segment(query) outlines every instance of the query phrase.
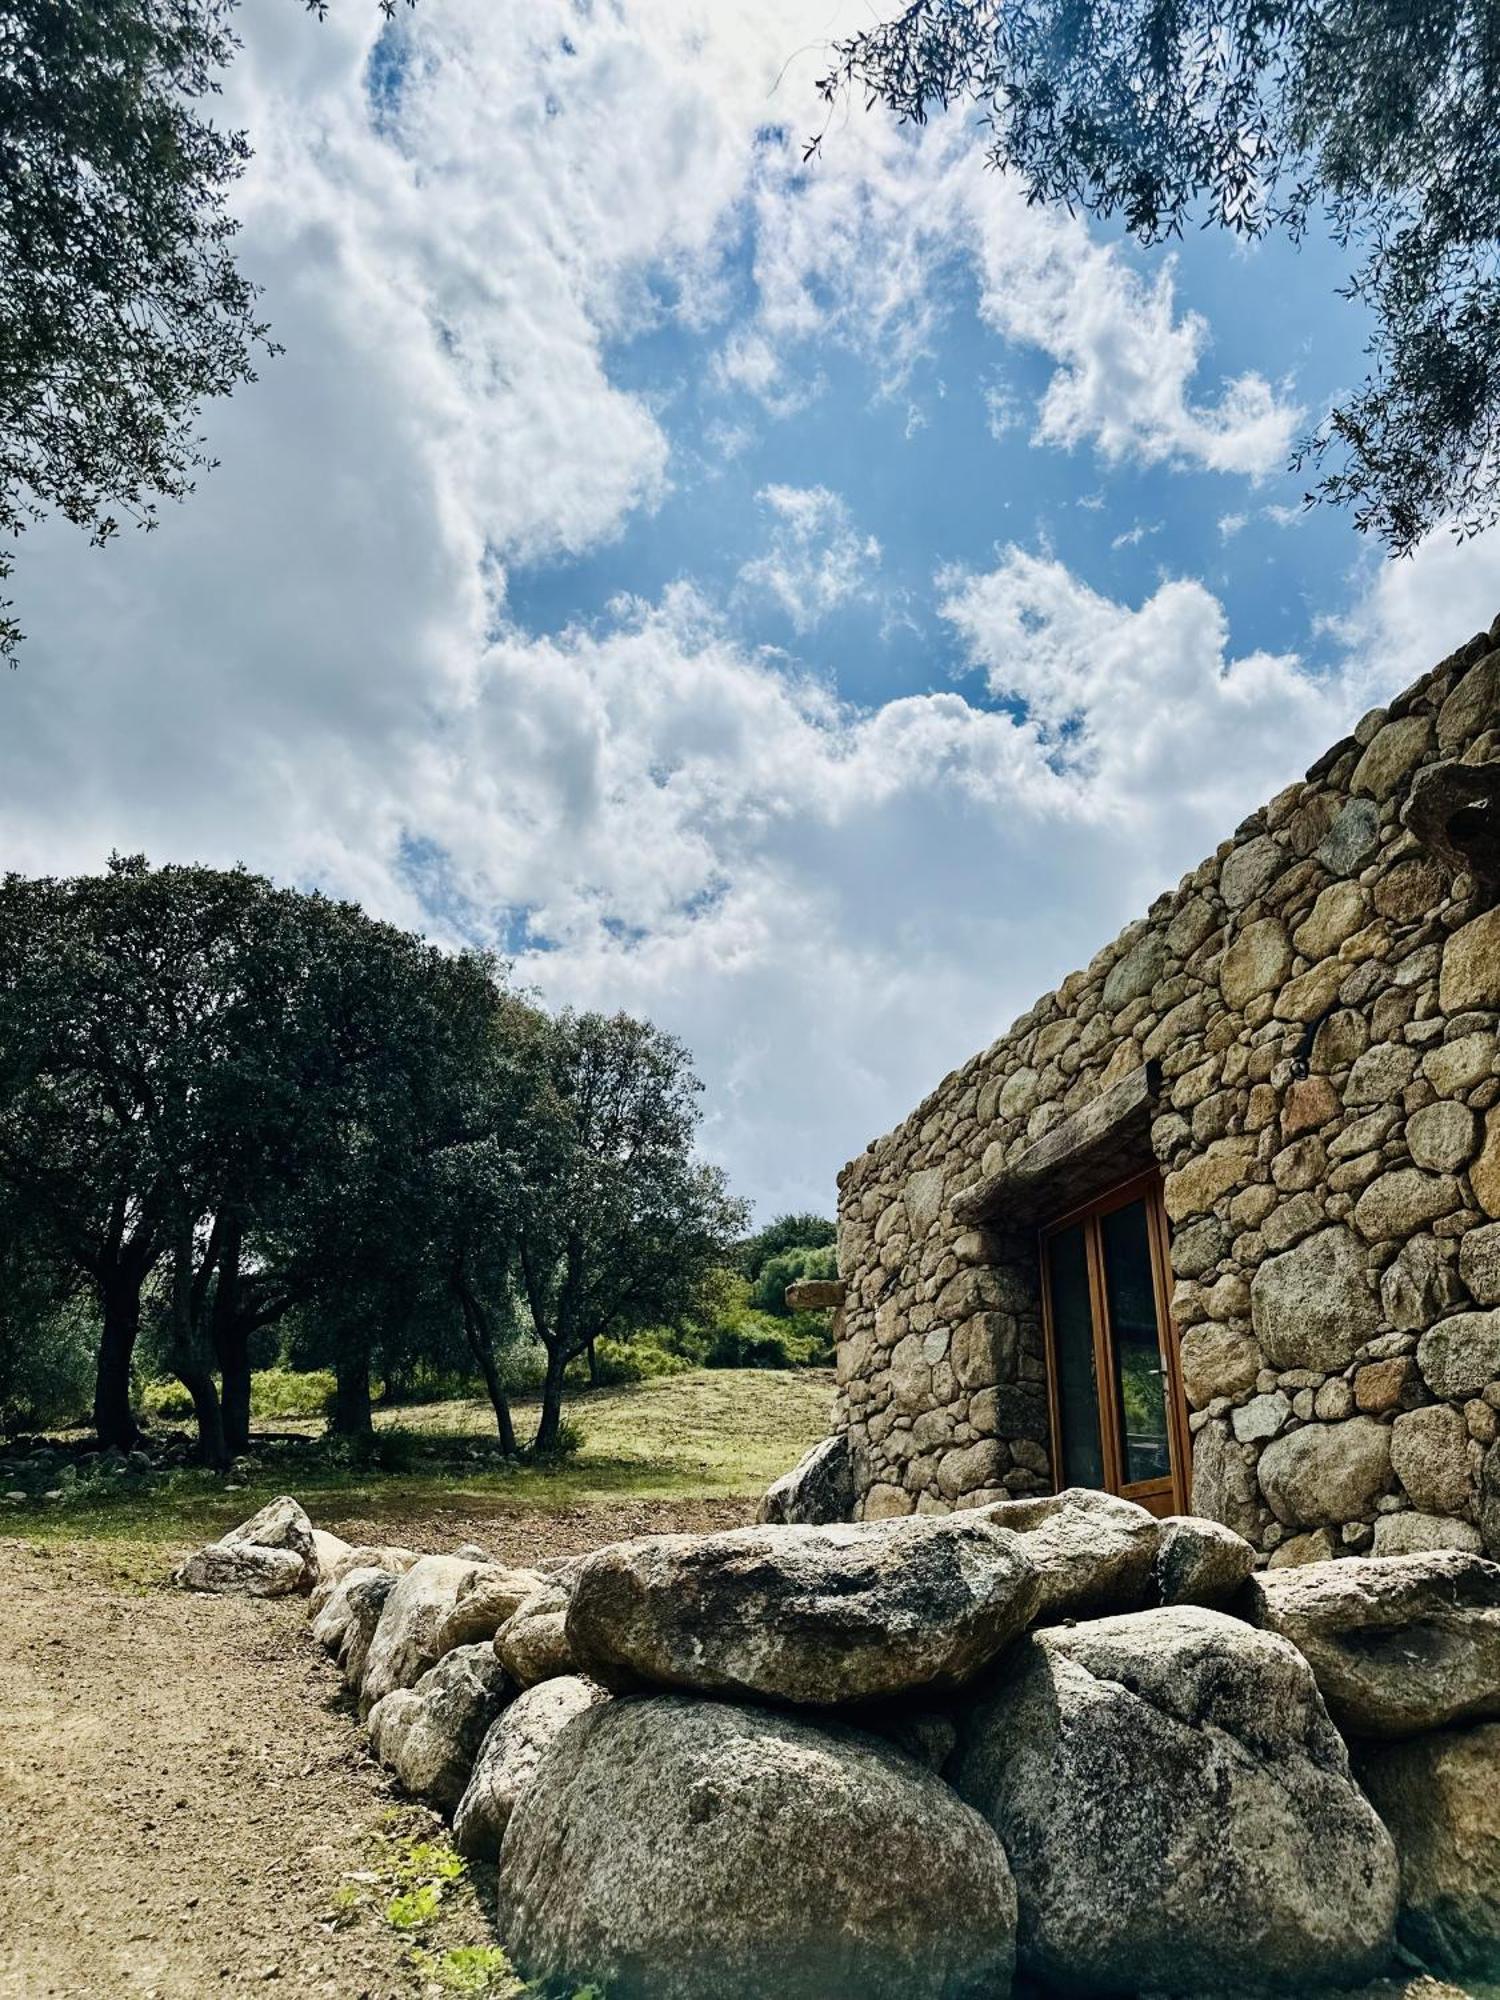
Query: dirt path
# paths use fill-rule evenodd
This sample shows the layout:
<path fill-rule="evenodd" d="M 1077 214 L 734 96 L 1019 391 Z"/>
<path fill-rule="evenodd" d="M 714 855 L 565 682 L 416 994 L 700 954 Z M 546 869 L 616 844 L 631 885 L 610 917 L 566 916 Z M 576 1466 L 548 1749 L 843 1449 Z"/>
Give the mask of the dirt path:
<path fill-rule="evenodd" d="M 54 1555 L 22 1540 L 0 1538 L 0 1629 L 5 1671 L 0 1683 L 0 1817 L 9 1847 L 0 1874 L 0 1997 L 13 2000 L 102 2000 L 117 1994 L 179 2000 L 257 1992 L 354 2000 L 409 2000 L 425 1991 L 406 1942 L 374 1913 L 341 1922 L 334 1915 L 340 1885 L 368 1864 L 370 1835 L 396 1795 L 367 1756 L 336 1672 L 309 1639 L 303 1602 L 188 1597 L 164 1587 L 129 1585 L 105 1544 Z M 467 1538 L 510 1558 L 586 1548 L 640 1530 L 726 1524 L 748 1517 L 744 1504 L 639 1503 L 546 1516 L 459 1517 L 404 1525 L 417 1546 L 448 1549 Z M 445 1913 L 443 1945 L 489 1941 L 487 1884 L 478 1880 Z"/>

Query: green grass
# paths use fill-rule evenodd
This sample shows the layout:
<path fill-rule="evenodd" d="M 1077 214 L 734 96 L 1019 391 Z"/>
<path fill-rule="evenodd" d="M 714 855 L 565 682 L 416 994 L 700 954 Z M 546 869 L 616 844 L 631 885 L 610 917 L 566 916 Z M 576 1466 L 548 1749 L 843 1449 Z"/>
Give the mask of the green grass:
<path fill-rule="evenodd" d="M 496 1456 L 493 1416 L 487 1402 L 465 1401 L 419 1405 L 376 1413 L 377 1445 L 391 1470 L 339 1461 L 307 1422 L 300 1437 L 279 1422 L 283 1442 L 252 1444 L 255 1468 L 237 1489 L 228 1490 L 222 1476 L 195 1469 L 179 1470 L 148 1486 L 116 1491 L 85 1481 L 75 1499 L 10 1507 L 0 1514 L 0 1530 L 48 1545 L 100 1540 L 142 1545 L 144 1576 L 150 1549 L 211 1540 L 283 1490 L 297 1493 L 318 1523 L 336 1529 L 340 1519 L 404 1520 L 440 1509 L 474 1514 L 529 1507 L 547 1510 L 629 1499 L 755 1496 L 826 1432 L 833 1385 L 824 1371 L 695 1370 L 571 1397 L 565 1412 L 583 1435 L 578 1454 L 555 1468 L 507 1465 Z M 534 1425 L 534 1413 L 523 1403 L 517 1406 L 517 1427 L 524 1437 Z"/>

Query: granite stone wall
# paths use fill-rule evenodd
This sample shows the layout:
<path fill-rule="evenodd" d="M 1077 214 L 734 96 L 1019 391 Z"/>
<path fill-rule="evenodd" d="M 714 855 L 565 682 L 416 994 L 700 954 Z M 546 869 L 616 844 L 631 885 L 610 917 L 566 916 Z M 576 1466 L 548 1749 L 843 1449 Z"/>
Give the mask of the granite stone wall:
<path fill-rule="evenodd" d="M 1500 619 L 1385 708 L 1376 710 L 1136 921 L 840 1174 L 839 1267 L 844 1284 L 836 1424 L 849 1443 L 857 1511 L 864 1519 L 969 1506 L 1052 1488 L 1036 1229 L 1048 1210 L 1048 1163 L 1057 1155 L 1057 1212 L 1075 1135 L 1119 1098 L 1140 1111 L 1115 1127 L 1111 1172 L 1158 1166 L 1171 1233 L 1172 1311 L 1192 1434 L 1192 1508 L 1241 1532 L 1278 1563 L 1352 1552 L 1500 1546 L 1500 911 Z"/>

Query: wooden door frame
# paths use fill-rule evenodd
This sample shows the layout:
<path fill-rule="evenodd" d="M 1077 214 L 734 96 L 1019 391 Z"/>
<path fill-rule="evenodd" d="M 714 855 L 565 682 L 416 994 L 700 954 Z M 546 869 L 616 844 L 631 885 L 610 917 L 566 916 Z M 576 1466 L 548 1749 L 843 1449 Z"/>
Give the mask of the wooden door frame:
<path fill-rule="evenodd" d="M 1063 1230 L 1082 1223 L 1088 1278 L 1096 1396 L 1100 1423 L 1100 1445 L 1107 1490 L 1158 1512 L 1187 1512 L 1191 1445 L 1186 1402 L 1182 1387 L 1177 1335 L 1170 1313 L 1171 1287 L 1167 1224 L 1158 1171 L 1150 1169 L 1044 1223 L 1038 1233 L 1048 1402 L 1054 1490 L 1059 1488 L 1063 1470 L 1058 1358 L 1052 1311 L 1050 1240 Z M 1100 1220 L 1116 1210 L 1142 1198 L 1145 1203 L 1150 1263 L 1161 1357 L 1171 1475 L 1165 1479 L 1125 1483 L 1118 1387 L 1113 1362 L 1114 1343 L 1104 1277 Z"/>

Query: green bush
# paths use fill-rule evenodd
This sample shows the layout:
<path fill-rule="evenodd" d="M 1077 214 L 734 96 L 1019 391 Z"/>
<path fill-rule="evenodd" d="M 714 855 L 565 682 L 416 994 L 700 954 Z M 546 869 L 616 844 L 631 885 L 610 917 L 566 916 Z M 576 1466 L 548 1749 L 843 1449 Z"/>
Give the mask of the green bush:
<path fill-rule="evenodd" d="M 498 1357 L 502 1385 L 510 1396 L 540 1393 L 546 1371 L 547 1353 L 540 1342 L 529 1334 L 502 1348 Z"/>
<path fill-rule="evenodd" d="M 300 1371 L 278 1366 L 254 1373 L 251 1383 L 251 1414 L 256 1420 L 325 1417 L 332 1407 L 336 1392 L 336 1378 L 331 1370 Z"/>
<path fill-rule="evenodd" d="M 672 1349 L 672 1330 L 652 1328 L 644 1331 L 625 1341 L 603 1338 L 595 1346 L 595 1379 L 598 1386 L 618 1386 L 688 1371 L 695 1365 L 695 1361 Z M 580 1380 L 587 1382 L 587 1360 L 574 1364 Z"/>
<path fill-rule="evenodd" d="M 778 1317 L 788 1317 L 785 1295 L 788 1286 L 802 1280 L 833 1278 L 837 1275 L 836 1250 L 832 1245 L 790 1247 L 767 1258 L 751 1285 L 750 1304 L 758 1311 Z"/>
<path fill-rule="evenodd" d="M 165 1422 L 176 1422 L 193 1419 L 194 1407 L 188 1390 L 175 1378 L 167 1377 L 140 1383 L 134 1398 L 137 1410 L 141 1416 Z"/>
<path fill-rule="evenodd" d="M 251 1382 L 251 1416 L 256 1421 L 321 1418 L 329 1414 L 336 1391 L 335 1376 L 328 1370 L 299 1370 L 278 1366 L 254 1372 Z M 142 1383 L 135 1397 L 140 1414 L 169 1424 L 193 1419 L 194 1411 L 190 1394 L 175 1377 L 170 1376 Z"/>
<path fill-rule="evenodd" d="M 79 1301 L 25 1321 L 19 1313 L 11 1320 L 0 1313 L 0 1434 L 14 1434 L 56 1428 L 85 1420 L 91 1404 L 98 1330 L 92 1315 Z"/>
<path fill-rule="evenodd" d="M 716 1329 L 706 1360 L 709 1367 L 760 1368 L 794 1368 L 827 1364 L 831 1357 L 827 1328 L 821 1324 L 821 1315 L 802 1314 L 782 1319 L 747 1309 Z"/>
<path fill-rule="evenodd" d="M 581 1450 L 585 1441 L 584 1432 L 567 1418 L 561 1418 L 553 1442 L 545 1450 L 533 1445 L 527 1449 L 527 1457 L 539 1467 L 555 1469 L 567 1463 Z"/>

